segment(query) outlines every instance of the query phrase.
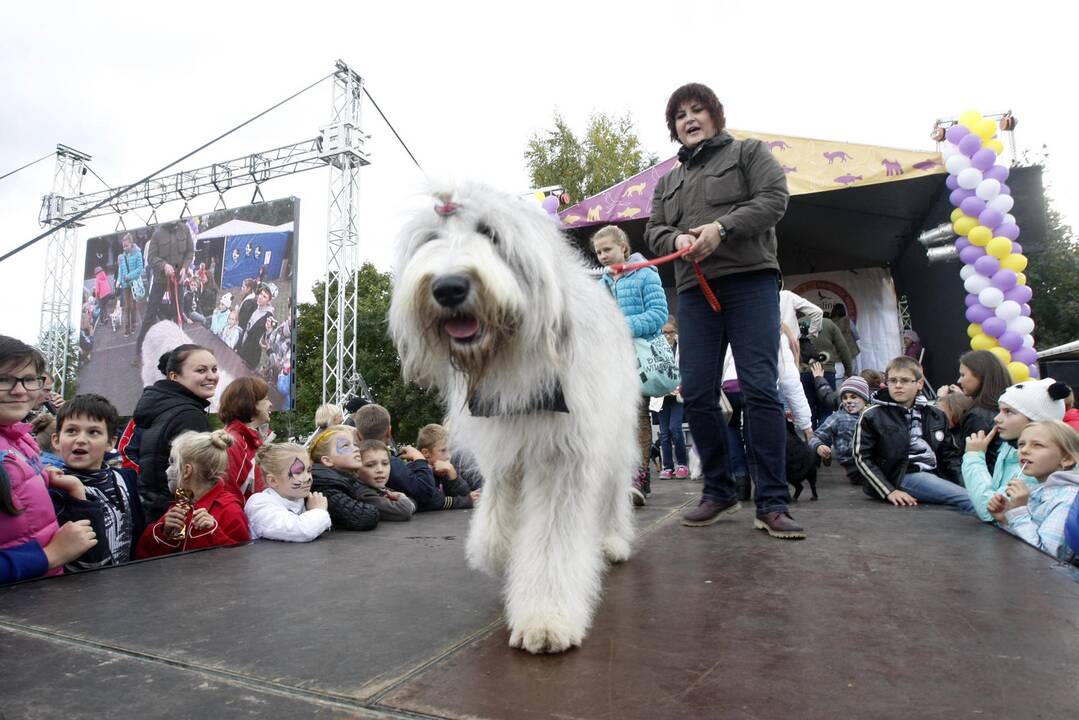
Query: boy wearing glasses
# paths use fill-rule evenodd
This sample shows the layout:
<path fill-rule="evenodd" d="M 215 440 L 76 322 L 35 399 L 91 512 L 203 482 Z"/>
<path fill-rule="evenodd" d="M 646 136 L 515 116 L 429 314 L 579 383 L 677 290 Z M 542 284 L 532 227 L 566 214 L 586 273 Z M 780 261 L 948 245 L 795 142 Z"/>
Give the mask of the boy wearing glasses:
<path fill-rule="evenodd" d="M 863 488 L 870 496 L 885 500 L 898 507 L 915 506 L 920 502 L 948 505 L 969 513 L 974 511 L 967 492 L 961 484 L 961 457 L 957 448 L 946 439 L 948 424 L 945 414 L 931 404 L 921 394 L 924 378 L 920 364 L 911 357 L 901 356 L 891 360 L 886 370 L 886 388 L 873 395 L 873 404 L 863 412 L 854 435 L 853 457 L 864 482 Z"/>

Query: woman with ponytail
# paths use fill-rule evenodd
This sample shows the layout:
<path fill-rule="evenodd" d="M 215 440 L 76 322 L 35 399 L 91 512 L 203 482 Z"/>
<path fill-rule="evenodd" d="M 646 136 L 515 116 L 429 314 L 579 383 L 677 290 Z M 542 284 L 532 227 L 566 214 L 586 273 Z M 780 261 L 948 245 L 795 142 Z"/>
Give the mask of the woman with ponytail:
<path fill-rule="evenodd" d="M 219 380 L 217 361 L 211 351 L 199 345 L 184 344 L 161 356 L 158 367 L 165 378 L 145 388 L 133 414 L 133 420 L 141 435 L 139 442 L 139 492 L 146 518 L 154 518 L 163 514 L 173 498 L 166 476 L 172 441 L 184 431 L 206 432 L 212 429 L 206 412 Z"/>

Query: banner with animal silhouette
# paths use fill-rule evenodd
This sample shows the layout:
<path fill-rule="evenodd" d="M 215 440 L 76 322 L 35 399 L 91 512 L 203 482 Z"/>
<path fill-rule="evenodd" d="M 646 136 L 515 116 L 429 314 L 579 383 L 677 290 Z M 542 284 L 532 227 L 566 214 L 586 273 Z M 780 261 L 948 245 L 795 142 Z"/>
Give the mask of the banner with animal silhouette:
<path fill-rule="evenodd" d="M 740 139 L 753 138 L 763 141 L 785 170 L 791 195 L 806 194 L 901 180 L 946 172 L 939 153 L 928 151 L 917 151 L 728 129 L 733 136 Z M 677 157 L 672 157 L 603 191 L 559 213 L 564 226 L 570 228 L 645 219 L 650 216 L 651 203 L 656 183 L 678 163 Z"/>
<path fill-rule="evenodd" d="M 288 409 L 292 407 L 294 351 L 297 198 L 288 198 L 109 234 L 88 239 L 83 280 L 77 301 L 81 309 L 78 391 L 98 393 L 110 399 L 124 416 L 132 413 L 144 387 L 160 377 L 156 366 L 161 353 L 189 341 L 213 351 L 221 374 L 211 412 L 229 381 L 242 376 L 258 376 L 267 382 L 274 409 Z"/>

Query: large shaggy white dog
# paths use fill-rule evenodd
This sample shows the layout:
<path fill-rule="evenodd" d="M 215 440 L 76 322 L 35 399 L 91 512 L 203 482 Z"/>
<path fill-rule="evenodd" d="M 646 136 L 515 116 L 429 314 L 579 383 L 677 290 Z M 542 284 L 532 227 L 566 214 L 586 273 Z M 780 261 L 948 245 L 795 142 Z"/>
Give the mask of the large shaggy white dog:
<path fill-rule="evenodd" d="M 390 322 L 406 378 L 441 390 L 447 402 L 452 443 L 473 452 L 486 483 L 467 537 L 467 557 L 473 568 L 506 575 L 504 594 L 511 645 L 534 653 L 562 651 L 582 643 L 598 600 L 605 563 L 628 560 L 633 533 L 629 486 L 637 462 L 636 405 L 640 397 L 633 348 L 626 323 L 613 299 L 587 271 L 583 259 L 540 208 L 479 184 L 464 184 L 437 194 L 407 227 L 398 250 Z"/>

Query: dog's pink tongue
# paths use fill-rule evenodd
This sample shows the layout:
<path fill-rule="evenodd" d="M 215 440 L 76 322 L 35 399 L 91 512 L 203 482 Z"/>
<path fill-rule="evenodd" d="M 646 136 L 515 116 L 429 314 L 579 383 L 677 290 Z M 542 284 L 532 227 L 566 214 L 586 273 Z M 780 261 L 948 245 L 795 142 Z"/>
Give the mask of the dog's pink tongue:
<path fill-rule="evenodd" d="M 469 338 L 477 333 L 479 329 L 479 323 L 475 318 L 467 317 L 455 318 L 446 321 L 444 325 L 446 331 L 451 337 L 459 339 Z"/>

